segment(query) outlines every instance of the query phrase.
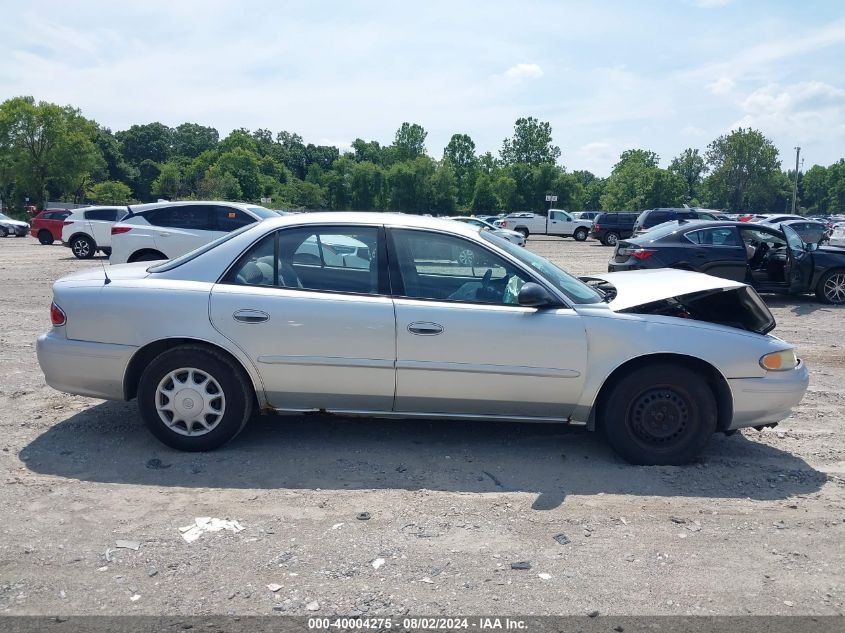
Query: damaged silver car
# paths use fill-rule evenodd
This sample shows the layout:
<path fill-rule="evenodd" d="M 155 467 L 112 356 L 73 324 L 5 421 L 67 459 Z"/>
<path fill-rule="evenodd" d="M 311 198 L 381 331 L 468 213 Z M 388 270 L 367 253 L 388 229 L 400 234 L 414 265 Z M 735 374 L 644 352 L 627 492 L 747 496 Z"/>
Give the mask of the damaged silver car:
<path fill-rule="evenodd" d="M 405 215 L 344 213 L 314 213 L 267 220 L 240 230 L 163 265 L 131 264 L 76 273 L 55 282 L 51 331 L 38 339 L 38 358 L 49 385 L 66 392 L 108 399 L 137 399 L 140 414 L 150 431 L 165 444 L 184 450 L 211 450 L 233 439 L 256 411 L 294 414 L 319 411 L 347 416 L 503 420 L 582 424 L 603 434 L 622 457 L 636 464 L 681 464 L 697 458 L 713 433 L 774 424 L 787 417 L 806 391 L 809 373 L 791 345 L 769 334 L 776 323 L 754 290 L 743 284 L 686 271 L 662 270 L 605 274 L 580 281 L 545 259 L 496 236 L 448 221 Z"/>

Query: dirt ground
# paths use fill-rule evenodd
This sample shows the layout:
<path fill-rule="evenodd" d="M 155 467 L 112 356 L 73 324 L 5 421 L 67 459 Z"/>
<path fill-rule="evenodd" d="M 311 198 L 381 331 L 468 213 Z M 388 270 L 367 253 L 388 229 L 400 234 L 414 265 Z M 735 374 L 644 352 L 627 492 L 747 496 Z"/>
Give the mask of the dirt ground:
<path fill-rule="evenodd" d="M 705 614 L 842 614 L 845 597 L 845 310 L 820 305 L 810 298 L 766 298 L 779 322 L 774 334 L 795 343 L 811 371 L 810 390 L 795 414 L 776 429 L 713 437 L 700 463 L 687 467 L 634 467 L 623 463 L 593 434 L 560 426 L 271 417 L 255 420 L 230 446 L 209 454 L 183 454 L 162 446 L 142 426 L 134 403 L 106 402 L 58 393 L 45 385 L 35 357 L 35 337 L 49 328 L 50 284 L 61 275 L 101 263 L 76 261 L 65 247 L 42 247 L 33 239 L 0 239 L 0 614 L 483 614 Z M 577 274 L 604 271 L 611 251 L 593 241 L 532 238 L 528 246 Z M 243 531 L 208 533 L 187 544 L 178 528 L 193 524 L 196 516 L 238 520 Z M 118 540 L 136 542 L 138 549 L 117 548 Z M 528 561 L 531 569 L 511 569 L 512 562 Z"/>

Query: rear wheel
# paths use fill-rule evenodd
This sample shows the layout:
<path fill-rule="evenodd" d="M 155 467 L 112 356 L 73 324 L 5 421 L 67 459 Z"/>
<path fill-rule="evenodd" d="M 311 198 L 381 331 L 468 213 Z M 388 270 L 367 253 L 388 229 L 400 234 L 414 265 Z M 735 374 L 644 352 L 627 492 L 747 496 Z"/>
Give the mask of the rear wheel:
<path fill-rule="evenodd" d="M 8 231 L 5 227 L 1 226 L 0 227 L 0 238 L 4 238 L 8 236 Z"/>
<path fill-rule="evenodd" d="M 513 229 L 517 232 L 522 234 L 524 238 L 528 239 L 529 235 L 529 230 L 525 227 L 519 227 L 515 229 Z"/>
<path fill-rule="evenodd" d="M 643 465 L 675 465 L 688 463 L 696 458 L 716 430 L 717 408 L 714 396 L 703 376 L 681 365 L 663 363 L 640 368 L 615 382 L 602 407 L 599 421 L 610 444 L 617 453 L 631 463 Z"/>
<path fill-rule="evenodd" d="M 818 299 L 823 303 L 836 305 L 845 304 L 845 270 L 837 270 L 826 273 L 819 281 L 815 291 Z"/>
<path fill-rule="evenodd" d="M 70 242 L 71 249 L 75 257 L 82 259 L 89 259 L 94 256 L 96 249 L 96 245 L 92 239 L 86 236 L 77 236 Z"/>
<path fill-rule="evenodd" d="M 605 234 L 603 241 L 604 245 L 614 247 L 618 244 L 619 236 L 616 232 L 609 232 Z"/>
<path fill-rule="evenodd" d="M 166 256 L 158 252 L 149 252 L 149 251 L 139 255 L 130 257 L 128 261 L 133 263 L 137 262 L 156 261 L 165 260 L 168 258 Z"/>
<path fill-rule="evenodd" d="M 216 351 L 198 346 L 183 346 L 166 351 L 152 361 L 141 376 L 137 395 L 140 413 L 149 430 L 163 443 L 173 448 L 188 451 L 206 451 L 215 449 L 227 443 L 241 431 L 251 416 L 253 405 L 253 391 L 242 370 Z"/>
<path fill-rule="evenodd" d="M 40 244 L 45 245 L 50 245 L 54 243 L 54 238 L 51 232 L 45 229 L 39 231 L 37 236 Z"/>
<path fill-rule="evenodd" d="M 586 241 L 588 234 L 588 229 L 582 227 L 575 230 L 573 236 L 576 241 Z"/>

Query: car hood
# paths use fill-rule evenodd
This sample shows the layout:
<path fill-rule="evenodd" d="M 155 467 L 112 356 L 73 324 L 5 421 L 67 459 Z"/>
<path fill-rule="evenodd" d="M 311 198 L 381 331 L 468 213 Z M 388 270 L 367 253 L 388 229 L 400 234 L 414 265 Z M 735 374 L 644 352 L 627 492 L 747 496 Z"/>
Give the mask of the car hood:
<path fill-rule="evenodd" d="M 611 311 L 666 316 L 710 322 L 762 334 L 766 334 L 776 326 L 775 320 L 768 308 L 753 288 L 743 283 L 694 272 L 670 269 L 617 272 L 581 277 L 581 280 L 604 293 Z"/>
<path fill-rule="evenodd" d="M 5 224 L 5 225 L 22 227 L 23 226 L 30 226 L 26 222 L 10 219 L 0 219 L 0 224 Z"/>
<path fill-rule="evenodd" d="M 613 286 L 616 292 L 614 297 L 608 304 L 612 310 L 618 311 L 664 299 L 710 290 L 731 289 L 746 286 L 742 283 L 696 272 L 670 269 L 652 269 L 644 270 L 607 273 L 581 277 L 582 281 L 600 280 Z"/>

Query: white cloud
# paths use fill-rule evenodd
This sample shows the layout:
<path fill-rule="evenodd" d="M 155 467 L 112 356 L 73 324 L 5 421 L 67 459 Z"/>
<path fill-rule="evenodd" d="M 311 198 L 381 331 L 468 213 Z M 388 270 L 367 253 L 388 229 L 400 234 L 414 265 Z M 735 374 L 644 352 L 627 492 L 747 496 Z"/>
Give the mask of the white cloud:
<path fill-rule="evenodd" d="M 734 0 L 690 0 L 690 4 L 696 7 L 706 9 L 719 8 L 729 4 Z"/>
<path fill-rule="evenodd" d="M 723 95 L 728 93 L 735 87 L 735 81 L 729 77 L 721 77 L 706 86 L 710 92 L 716 95 Z"/>
<path fill-rule="evenodd" d="M 545 74 L 539 65 L 531 63 L 519 63 L 507 69 L 502 76 L 510 80 L 516 81 L 520 81 L 528 79 L 536 79 L 540 78 Z"/>
<path fill-rule="evenodd" d="M 770 84 L 752 92 L 739 104 L 745 114 L 734 126 L 753 127 L 761 129 L 768 135 L 776 135 L 790 138 L 799 143 L 845 140 L 845 90 L 823 82 L 813 81 L 786 85 Z"/>
<path fill-rule="evenodd" d="M 600 175 L 606 175 L 610 173 L 612 166 L 616 163 L 621 152 L 621 144 L 615 141 L 603 140 L 584 144 L 577 148 L 574 153 L 575 159 L 574 164 L 577 165 L 577 169 L 585 169 Z"/>

